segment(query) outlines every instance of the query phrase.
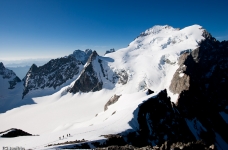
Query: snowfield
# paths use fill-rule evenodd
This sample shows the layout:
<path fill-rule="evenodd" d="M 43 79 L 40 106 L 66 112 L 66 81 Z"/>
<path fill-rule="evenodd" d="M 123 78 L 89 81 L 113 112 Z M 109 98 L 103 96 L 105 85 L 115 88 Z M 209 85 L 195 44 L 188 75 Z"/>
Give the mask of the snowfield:
<path fill-rule="evenodd" d="M 0 114 L 0 132 L 12 128 L 17 128 L 25 131 L 31 134 L 40 136 L 30 136 L 11 138 L 0 138 L 0 147 L 7 146 L 20 146 L 29 149 L 47 149 L 47 144 L 62 143 L 66 141 L 71 141 L 84 139 L 90 141 L 101 140 L 105 138 L 100 135 L 114 134 L 138 129 L 137 114 L 138 105 L 149 98 L 156 95 L 162 90 L 167 89 L 168 94 L 171 98 L 171 101 L 176 102 L 178 95 L 170 92 L 169 87 L 173 75 L 178 67 L 177 61 L 181 53 L 187 50 L 192 50 L 198 47 L 198 43 L 205 38 L 202 35 L 204 30 L 198 25 L 193 25 L 180 30 L 166 25 L 164 26 L 155 26 L 145 31 L 125 48 L 117 50 L 116 52 L 106 54 L 104 57 L 99 56 L 105 66 L 107 73 L 110 78 L 113 72 L 121 72 L 121 70 L 127 71 L 128 79 L 126 84 L 108 82 L 110 81 L 103 78 L 99 79 L 105 83 L 102 90 L 96 92 L 82 93 L 81 92 L 74 94 L 66 92 L 67 88 L 72 87 L 78 76 L 60 88 L 56 91 L 49 92 L 49 96 L 41 96 L 33 94 L 28 95 L 29 100 L 21 100 L 21 95 L 17 96 L 22 90 L 23 85 L 20 82 L 15 89 L 11 91 L 7 89 L 2 89 L 7 82 L 0 77 L 1 88 L 0 89 L 6 95 L 0 94 L 1 108 L 10 105 L 21 106 Z M 121 96 L 117 102 L 111 105 L 104 112 L 104 106 L 114 94 Z M 146 91 L 148 88 L 156 92 L 147 96 Z M 94 64 L 95 70 L 99 70 L 99 64 Z M 10 99 L 4 100 L 4 97 L 10 95 Z M 18 105 L 18 103 L 26 103 L 29 105 Z M 58 140 L 64 135 L 64 139 Z M 65 136 L 70 133 L 70 137 Z"/>

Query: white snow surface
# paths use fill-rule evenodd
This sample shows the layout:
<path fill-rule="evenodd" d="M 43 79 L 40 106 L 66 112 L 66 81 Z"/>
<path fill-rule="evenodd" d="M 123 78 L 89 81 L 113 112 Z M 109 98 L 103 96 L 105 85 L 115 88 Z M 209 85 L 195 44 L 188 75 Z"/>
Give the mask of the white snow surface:
<path fill-rule="evenodd" d="M 16 128 L 21 129 L 31 134 L 38 134 L 41 136 L 31 136 L 12 138 L 0 138 L 0 146 L 21 146 L 26 148 L 39 149 L 44 149 L 47 144 L 56 143 L 84 139 L 91 141 L 105 138 L 99 135 L 120 133 L 127 130 L 134 130 L 138 128 L 137 115 L 137 106 L 152 96 L 154 96 L 163 89 L 167 89 L 169 95 L 172 101 L 176 103 L 177 95 L 175 95 L 168 90 L 173 75 L 179 66 L 177 62 L 181 52 L 185 50 L 194 49 L 198 47 L 198 43 L 205 38 L 202 37 L 203 30 L 201 26 L 197 25 L 193 25 L 180 30 L 167 26 L 155 26 L 145 31 L 125 48 L 120 49 L 115 52 L 107 54 L 103 57 L 98 57 L 102 60 L 102 64 L 107 71 L 108 79 L 102 77 L 98 79 L 106 83 L 101 91 L 85 93 L 78 93 L 74 94 L 66 92 L 66 89 L 74 84 L 75 80 L 59 90 L 59 91 L 51 95 L 41 97 L 37 94 L 35 98 L 30 95 L 31 100 L 35 104 L 21 106 L 0 114 L 0 132 L 12 128 Z M 128 75 L 128 83 L 123 85 L 118 82 L 114 83 L 109 80 L 115 72 L 119 72 L 124 69 Z M 114 94 L 122 95 L 116 103 L 108 107 L 108 110 L 104 111 L 104 107 L 107 102 Z M 156 92 L 152 95 L 146 95 L 145 89 L 149 88 Z M 69 133 L 73 136 L 60 140 L 59 137 Z M 24 86 L 19 84 L 14 90 L 15 94 L 20 93 L 20 86 Z M 97 73 L 102 73 L 99 69 L 99 64 L 94 64 Z M 165 63 L 166 58 L 170 60 L 172 64 Z M 16 97 L 11 96 L 12 101 L 17 101 Z"/>

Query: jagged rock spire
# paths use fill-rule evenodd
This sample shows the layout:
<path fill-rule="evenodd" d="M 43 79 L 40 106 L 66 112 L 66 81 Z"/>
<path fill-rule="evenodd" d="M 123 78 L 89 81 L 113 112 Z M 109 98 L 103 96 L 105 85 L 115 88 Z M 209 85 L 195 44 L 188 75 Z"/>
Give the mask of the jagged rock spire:
<path fill-rule="evenodd" d="M 2 62 L 0 62 L 0 70 L 5 69 L 5 68 Z"/>

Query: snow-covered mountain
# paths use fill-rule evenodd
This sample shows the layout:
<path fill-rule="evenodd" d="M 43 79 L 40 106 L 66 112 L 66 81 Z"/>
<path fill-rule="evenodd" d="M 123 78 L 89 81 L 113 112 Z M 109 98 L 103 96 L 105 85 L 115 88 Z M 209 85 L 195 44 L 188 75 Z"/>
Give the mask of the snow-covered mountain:
<path fill-rule="evenodd" d="M 56 89 L 58 86 L 58 90 L 65 85 L 68 80 L 68 84 L 77 78 L 77 77 L 83 68 L 83 66 L 87 61 L 92 52 L 93 51 L 88 49 L 88 50 L 83 51 L 79 50 L 75 50 L 71 55 L 64 57 L 50 60 L 49 62 L 42 66 L 38 67 L 34 64 L 33 64 L 23 80 L 24 84 L 23 99 L 25 95 L 29 93 L 33 93 L 41 90 L 42 93 L 42 89 L 53 91 L 57 91 Z M 40 92 L 38 92 L 38 95 L 40 95 Z"/>
<path fill-rule="evenodd" d="M 41 136 L 30 136 L 7 139 L 1 137 L 0 145 L 21 146 L 34 149 L 63 148 L 90 148 L 120 144 L 131 144 L 138 147 L 149 145 L 162 145 L 165 141 L 169 141 L 167 145 L 178 142 L 189 142 L 203 139 L 207 148 L 213 143 L 218 150 L 228 148 L 227 127 L 227 118 L 228 98 L 226 94 L 228 74 L 228 42 L 220 42 L 215 39 L 204 29 L 198 25 L 194 25 L 181 29 L 177 29 L 166 25 L 164 26 L 155 26 L 143 32 L 125 48 L 100 56 L 95 51 L 87 50 L 85 52 L 78 50 L 69 56 L 53 60 L 40 67 L 33 65 L 23 80 L 23 94 L 25 103 L 29 98 L 33 101 L 33 105 L 24 105 L 0 114 L 0 132 L 12 128 L 18 128 L 33 134 L 37 134 Z M 69 132 L 71 136 L 66 136 Z M 79 141 L 84 142 L 82 145 Z"/>
<path fill-rule="evenodd" d="M 92 53 L 92 50 L 88 49 L 84 51 L 79 50 L 75 50 L 73 53 L 68 56 L 50 60 L 50 61 L 42 66 L 37 67 L 34 63 L 30 68 L 26 75 L 19 84 L 15 84 L 21 80 L 11 71 L 5 68 L 1 62 L 2 69 L 1 74 L 4 79 L 2 83 L 1 88 L 3 88 L 0 99 L 0 111 L 1 113 L 16 107 L 19 107 L 28 104 L 33 104 L 37 103 L 32 99 L 35 97 L 39 97 L 43 96 L 50 95 L 60 90 L 64 86 L 68 85 L 76 79 L 82 70 L 84 65 Z M 10 87 L 13 90 L 9 90 L 9 85 Z M 16 88 L 13 87 L 16 86 Z"/>
<path fill-rule="evenodd" d="M 160 91 L 164 89 L 169 89 L 170 82 L 174 73 L 178 67 L 177 63 L 179 56 L 183 53 L 187 51 L 191 51 L 199 46 L 200 41 L 204 39 L 203 34 L 205 30 L 200 26 L 195 25 L 181 29 L 176 29 L 166 25 L 167 26 L 155 26 L 149 29 L 142 33 L 132 42 L 131 42 L 127 48 L 124 48 L 112 53 L 106 54 L 105 57 L 98 56 L 98 58 L 96 61 L 96 65 L 93 63 L 94 68 L 95 72 L 99 70 L 99 73 L 91 73 L 99 78 L 99 82 L 93 83 L 100 86 L 99 90 L 104 89 L 110 89 L 110 87 L 122 89 L 123 93 L 131 93 L 140 91 L 149 88 L 155 91 Z M 169 95 L 172 97 L 172 101 L 176 101 L 177 96 L 168 91 Z M 79 79 L 86 81 L 88 84 L 88 80 L 84 79 L 84 77 L 80 77 Z M 88 70 L 86 74 L 90 72 L 89 68 Z M 88 91 L 82 91 L 83 92 L 90 92 Z M 75 82 L 78 84 L 78 81 Z M 95 78 L 93 81 L 95 82 Z"/>
<path fill-rule="evenodd" d="M 127 74 L 124 70 L 119 71 L 111 68 L 110 69 L 109 62 L 113 62 L 113 59 L 106 57 L 102 57 L 98 55 L 96 51 L 94 51 L 91 55 L 78 78 L 75 82 L 73 86 L 68 89 L 69 92 L 75 93 L 80 91 L 81 92 L 93 92 L 98 91 L 104 89 L 111 89 L 115 88 L 115 84 L 126 84 L 128 79 Z"/>

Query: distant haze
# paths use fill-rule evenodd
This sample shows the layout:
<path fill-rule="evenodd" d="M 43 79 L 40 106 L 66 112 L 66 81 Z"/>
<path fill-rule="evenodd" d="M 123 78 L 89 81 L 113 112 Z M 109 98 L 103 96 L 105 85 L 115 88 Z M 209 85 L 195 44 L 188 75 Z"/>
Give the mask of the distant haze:
<path fill-rule="evenodd" d="M 20 67 L 31 66 L 32 64 L 36 64 L 38 66 L 44 65 L 46 63 L 50 60 L 51 60 L 51 58 L 47 58 L 43 59 L 45 58 L 42 58 L 38 59 L 30 59 L 14 60 L 0 60 L 1 63 L 2 61 L 5 67 Z"/>
<path fill-rule="evenodd" d="M 30 68 L 30 66 L 25 66 L 23 67 L 6 67 L 9 69 L 15 72 L 18 77 L 22 80 L 23 79 Z"/>
<path fill-rule="evenodd" d="M 33 59 L 17 60 L 0 60 L 0 62 L 3 62 L 4 66 L 9 69 L 14 71 L 19 78 L 22 79 L 23 79 L 30 68 L 32 64 L 36 64 L 37 66 L 41 66 L 48 62 L 48 61 L 52 59 L 51 58 L 49 59 Z"/>

